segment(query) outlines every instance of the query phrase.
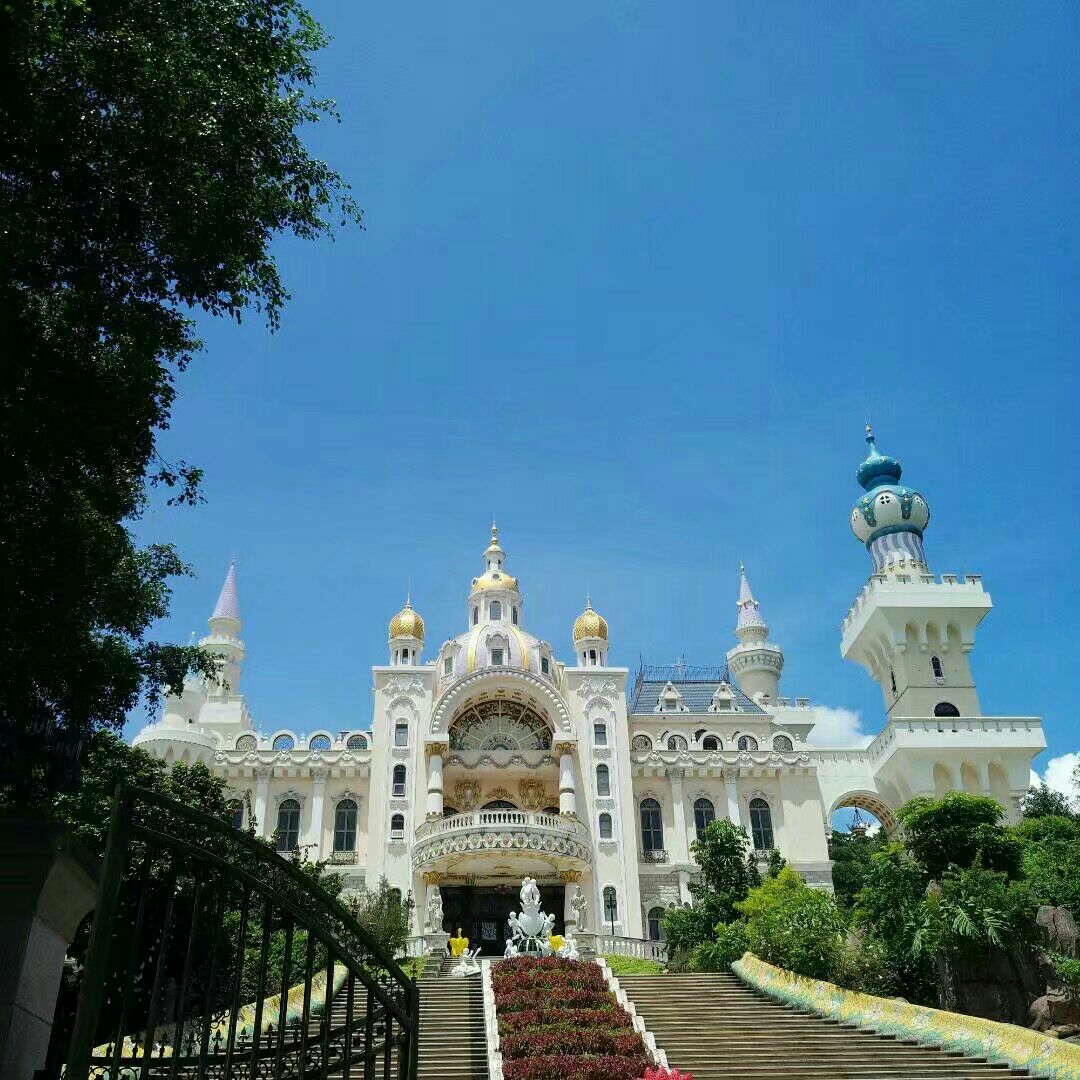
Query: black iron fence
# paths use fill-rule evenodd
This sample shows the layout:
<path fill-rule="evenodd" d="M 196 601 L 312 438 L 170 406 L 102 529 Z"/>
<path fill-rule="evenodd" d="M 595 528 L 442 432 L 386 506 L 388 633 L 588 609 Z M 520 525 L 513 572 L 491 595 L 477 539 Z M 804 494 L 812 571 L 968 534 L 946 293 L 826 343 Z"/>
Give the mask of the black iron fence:
<path fill-rule="evenodd" d="M 116 795 L 94 918 L 66 1060 L 65 1080 L 168 1080 L 203 1078 L 353 1077 L 358 1080 L 413 1080 L 416 1071 L 418 996 L 415 984 L 340 903 L 329 897 L 301 867 L 282 858 L 263 843 L 221 821 L 150 792 L 122 787 Z"/>

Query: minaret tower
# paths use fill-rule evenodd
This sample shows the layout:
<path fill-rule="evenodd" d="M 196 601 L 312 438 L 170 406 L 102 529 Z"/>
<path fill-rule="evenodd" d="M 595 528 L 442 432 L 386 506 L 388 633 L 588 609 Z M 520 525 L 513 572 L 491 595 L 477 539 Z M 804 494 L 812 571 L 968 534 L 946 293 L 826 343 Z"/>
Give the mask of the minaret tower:
<path fill-rule="evenodd" d="M 982 715 L 967 655 L 974 647 L 975 629 L 993 605 L 978 576 L 946 574 L 937 581 L 928 569 L 923 538 L 930 519 L 930 507 L 919 492 L 900 484 L 901 462 L 878 451 L 870 425 L 865 429 L 869 452 L 855 474 L 864 491 L 851 512 L 851 530 L 866 546 L 872 562 L 871 576 L 842 624 L 841 655 L 860 663 L 882 688 L 886 711 L 890 717 L 975 716 Z"/>
<path fill-rule="evenodd" d="M 472 579 L 468 602 L 470 628 L 489 623 L 504 624 L 507 628 L 518 627 L 523 624 L 523 600 L 517 579 L 505 570 L 506 554 L 499 541 L 497 525 L 493 521 L 489 543 L 483 554 L 485 568 L 480 576 Z"/>
<path fill-rule="evenodd" d="M 727 652 L 729 670 L 745 694 L 753 700 L 774 702 L 778 695 L 778 685 L 784 663 L 784 656 L 780 646 L 768 641 L 769 629 L 762 616 L 760 606 L 752 594 L 745 571 L 745 567 L 740 564 L 740 583 L 737 604 L 738 612 L 735 634 L 740 643 Z"/>
<path fill-rule="evenodd" d="M 407 595 L 406 603 L 403 609 L 390 620 L 388 631 L 391 666 L 418 666 L 423 648 L 425 631 L 423 618 L 411 607 L 411 596 Z"/>
<path fill-rule="evenodd" d="M 580 667 L 607 667 L 608 625 L 605 619 L 593 609 L 590 598 L 586 596 L 585 609 L 575 620 L 572 635 L 575 652 Z"/>
<path fill-rule="evenodd" d="M 235 559 L 230 564 L 215 607 L 208 621 L 210 633 L 198 642 L 207 651 L 220 657 L 222 661 L 217 684 L 210 684 L 210 699 L 227 699 L 238 697 L 242 662 L 245 655 L 245 647 L 240 637 L 241 625 Z"/>

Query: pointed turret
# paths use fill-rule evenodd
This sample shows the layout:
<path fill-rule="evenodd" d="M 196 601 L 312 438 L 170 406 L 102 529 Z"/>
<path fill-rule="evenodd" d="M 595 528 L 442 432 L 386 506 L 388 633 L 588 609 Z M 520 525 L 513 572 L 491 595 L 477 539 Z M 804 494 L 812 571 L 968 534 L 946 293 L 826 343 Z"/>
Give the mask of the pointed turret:
<path fill-rule="evenodd" d="M 520 625 L 523 604 L 517 579 L 505 571 L 506 554 L 499 541 L 497 524 L 493 520 L 489 544 L 483 553 L 485 569 L 480 576 L 472 579 L 469 600 L 469 625 L 474 627 L 486 622 L 508 622 L 515 626 Z"/>
<path fill-rule="evenodd" d="M 231 560 L 229 567 L 214 609 L 209 621 L 212 628 L 215 620 L 228 620 L 235 623 L 238 631 L 240 626 L 239 599 L 238 595 L 235 560 Z"/>
<path fill-rule="evenodd" d="M 753 699 L 774 701 L 778 693 L 778 684 L 784 662 L 783 653 L 779 646 L 767 640 L 769 631 L 761 612 L 759 603 L 753 596 L 744 567 L 741 563 L 735 634 L 740 643 L 727 653 L 730 673 L 735 677 L 744 693 Z"/>
<path fill-rule="evenodd" d="M 200 640 L 200 645 L 221 657 L 220 682 L 215 692 L 229 696 L 235 696 L 239 694 L 240 666 L 245 654 L 244 646 L 239 636 L 242 624 L 239 611 L 236 563 L 234 558 L 230 563 L 214 609 L 208 621 L 210 634 Z"/>

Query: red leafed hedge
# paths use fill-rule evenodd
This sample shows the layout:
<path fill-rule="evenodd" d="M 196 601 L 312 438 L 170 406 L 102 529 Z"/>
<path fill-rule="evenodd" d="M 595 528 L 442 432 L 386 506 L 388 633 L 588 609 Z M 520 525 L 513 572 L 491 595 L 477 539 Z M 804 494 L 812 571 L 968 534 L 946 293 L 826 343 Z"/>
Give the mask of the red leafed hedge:
<path fill-rule="evenodd" d="M 590 963 L 555 958 L 518 957 L 495 964 L 491 973 L 499 1026 L 505 1080 L 635 1080 L 643 1075 L 649 1061 L 640 1036 L 633 1030 L 629 1014 L 618 1005 L 607 988 L 600 968 Z"/>

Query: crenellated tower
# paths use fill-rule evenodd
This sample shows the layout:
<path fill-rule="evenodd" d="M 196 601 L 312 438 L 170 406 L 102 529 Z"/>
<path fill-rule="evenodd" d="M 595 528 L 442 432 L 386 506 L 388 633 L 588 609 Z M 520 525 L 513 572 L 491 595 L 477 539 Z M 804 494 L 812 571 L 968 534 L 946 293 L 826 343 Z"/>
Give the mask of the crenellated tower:
<path fill-rule="evenodd" d="M 727 658 L 730 671 L 745 694 L 753 700 L 775 701 L 778 694 L 778 686 L 784 663 L 784 655 L 779 645 L 768 641 L 769 629 L 761 613 L 760 606 L 751 591 L 744 566 L 740 564 L 740 580 L 737 604 L 738 613 L 735 631 L 739 644 L 728 651 Z"/>
<path fill-rule="evenodd" d="M 902 468 L 898 459 L 879 453 L 872 430 L 867 426 L 868 454 L 855 475 L 864 492 L 851 511 L 851 527 L 855 536 L 866 545 L 872 564 L 871 576 L 842 624 L 841 655 L 860 663 L 882 688 L 886 711 L 890 716 L 929 717 L 980 716 L 981 711 L 968 657 L 974 646 L 975 629 L 993 606 L 979 576 L 947 574 L 938 579 L 929 571 L 924 546 L 924 532 L 931 518 L 927 500 L 917 491 L 900 483 Z"/>

